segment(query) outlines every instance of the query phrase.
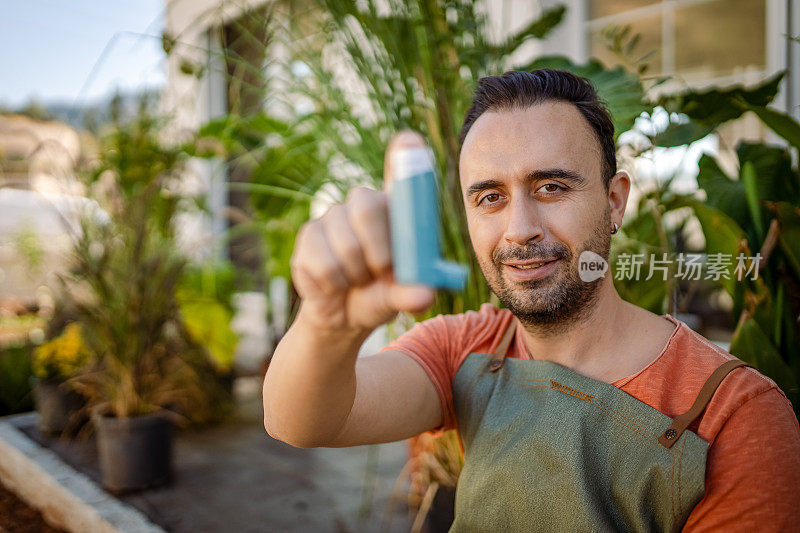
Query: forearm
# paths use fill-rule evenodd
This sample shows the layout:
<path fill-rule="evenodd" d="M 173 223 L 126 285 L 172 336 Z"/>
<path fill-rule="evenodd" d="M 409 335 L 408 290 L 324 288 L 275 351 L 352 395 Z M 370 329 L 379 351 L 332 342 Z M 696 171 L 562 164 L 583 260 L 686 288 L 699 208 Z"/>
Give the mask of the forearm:
<path fill-rule="evenodd" d="M 334 439 L 344 425 L 352 408 L 356 392 L 355 361 L 360 347 L 370 332 L 366 331 L 332 331 L 317 327 L 308 321 L 301 310 L 295 322 L 277 346 L 264 381 L 263 395 L 265 426 L 270 435 L 298 447 L 322 446 Z"/>

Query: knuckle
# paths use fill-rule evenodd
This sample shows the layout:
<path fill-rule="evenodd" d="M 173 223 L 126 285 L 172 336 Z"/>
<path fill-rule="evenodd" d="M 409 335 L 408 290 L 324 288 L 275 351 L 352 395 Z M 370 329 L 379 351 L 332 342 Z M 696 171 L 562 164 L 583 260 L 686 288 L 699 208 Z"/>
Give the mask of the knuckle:
<path fill-rule="evenodd" d="M 341 253 L 349 259 L 357 259 L 361 254 L 361 248 L 357 242 L 353 239 L 349 239 L 341 245 Z"/>
<path fill-rule="evenodd" d="M 318 265 L 316 271 L 317 275 L 321 278 L 328 280 L 333 280 L 339 278 L 339 270 L 336 264 L 332 261 L 321 261 Z"/>
<path fill-rule="evenodd" d="M 378 246 L 370 248 L 366 254 L 368 263 L 373 270 L 381 271 L 389 268 L 392 264 L 392 258 L 391 253 L 388 249 L 388 246 Z"/>
<path fill-rule="evenodd" d="M 370 226 L 375 224 L 380 221 L 381 212 L 380 208 L 381 207 L 374 203 L 366 204 L 354 205 L 352 210 L 350 212 L 350 220 L 354 225 L 365 226 Z"/>
<path fill-rule="evenodd" d="M 289 264 L 292 269 L 299 267 L 301 263 L 302 253 L 302 249 L 301 242 L 298 240 L 295 244 L 294 248 L 291 255 Z"/>
<path fill-rule="evenodd" d="M 373 195 L 377 192 L 375 189 L 365 186 L 361 185 L 353 188 L 348 192 L 347 199 L 348 202 L 352 200 L 355 201 L 364 199 L 369 197 Z"/>
<path fill-rule="evenodd" d="M 329 207 L 319 220 L 322 222 L 326 222 L 331 219 L 335 219 L 339 217 L 342 213 L 344 209 L 344 204 L 334 204 Z"/>
<path fill-rule="evenodd" d="M 296 250 L 290 258 L 289 266 L 292 271 L 298 271 L 303 269 L 303 264 L 302 260 L 298 255 Z"/>
<path fill-rule="evenodd" d="M 313 231 L 313 229 L 317 223 L 316 221 L 308 221 L 302 224 L 297 233 L 296 242 L 301 243 L 308 239 L 309 234 Z"/>

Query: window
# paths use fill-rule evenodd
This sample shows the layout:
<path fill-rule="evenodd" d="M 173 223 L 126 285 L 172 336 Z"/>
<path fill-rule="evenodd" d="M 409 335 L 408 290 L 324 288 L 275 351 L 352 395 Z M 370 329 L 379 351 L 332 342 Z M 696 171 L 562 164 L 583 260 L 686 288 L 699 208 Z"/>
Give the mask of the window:
<path fill-rule="evenodd" d="M 763 73 L 766 68 L 766 1 L 760 0 L 590 0 L 588 28 L 590 38 L 591 54 L 609 65 L 619 64 L 620 60 L 607 48 L 603 35 L 604 28 L 631 26 L 631 34 L 642 34 L 634 54 L 638 58 L 652 51 L 647 60 L 650 75 L 673 75 L 689 83 L 716 80 L 740 81 L 743 77 L 752 78 L 754 73 Z"/>

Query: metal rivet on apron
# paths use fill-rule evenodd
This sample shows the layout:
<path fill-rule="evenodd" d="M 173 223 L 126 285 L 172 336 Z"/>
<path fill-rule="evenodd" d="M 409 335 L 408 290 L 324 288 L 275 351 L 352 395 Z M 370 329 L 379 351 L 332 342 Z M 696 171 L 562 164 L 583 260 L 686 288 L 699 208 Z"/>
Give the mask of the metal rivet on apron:
<path fill-rule="evenodd" d="M 489 366 L 491 370 L 495 370 L 499 368 L 502 364 L 502 361 L 498 360 L 492 360 Z"/>
<path fill-rule="evenodd" d="M 674 428 L 669 428 L 665 433 L 665 437 L 670 440 L 675 438 L 677 436 L 677 432 Z"/>

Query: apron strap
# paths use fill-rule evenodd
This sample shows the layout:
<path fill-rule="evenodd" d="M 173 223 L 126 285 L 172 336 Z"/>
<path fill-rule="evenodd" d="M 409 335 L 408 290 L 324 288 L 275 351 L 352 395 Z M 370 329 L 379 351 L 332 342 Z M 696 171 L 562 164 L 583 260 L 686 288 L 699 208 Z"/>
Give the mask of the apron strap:
<path fill-rule="evenodd" d="M 516 331 L 516 320 L 513 316 L 507 327 L 501 340 L 494 352 L 489 364 L 489 370 L 492 372 L 499 370 L 502 366 L 508 349 Z"/>
<path fill-rule="evenodd" d="M 741 366 L 753 366 L 743 361 L 734 359 L 726 362 L 719 366 L 709 377 L 701 389 L 695 401 L 689 410 L 682 414 L 674 418 L 671 425 L 658 439 L 661 444 L 667 448 L 671 448 L 674 443 L 679 439 L 684 430 L 701 415 L 718 387 L 729 372 Z"/>

